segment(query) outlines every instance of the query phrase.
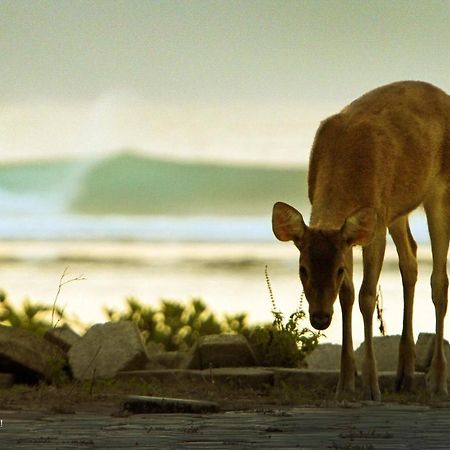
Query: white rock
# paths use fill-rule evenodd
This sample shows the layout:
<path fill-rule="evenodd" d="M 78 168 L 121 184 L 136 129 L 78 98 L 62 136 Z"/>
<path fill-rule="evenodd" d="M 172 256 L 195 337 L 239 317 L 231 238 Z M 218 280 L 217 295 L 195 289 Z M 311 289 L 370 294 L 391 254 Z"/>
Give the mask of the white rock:
<path fill-rule="evenodd" d="M 90 328 L 84 336 L 72 346 L 68 353 L 70 366 L 73 374 L 76 379 L 80 380 L 96 378 L 113 378 L 120 370 L 135 370 L 144 368 L 148 358 L 145 346 L 139 330 L 136 324 L 130 321 L 121 321 L 102 324 L 97 324 Z"/>

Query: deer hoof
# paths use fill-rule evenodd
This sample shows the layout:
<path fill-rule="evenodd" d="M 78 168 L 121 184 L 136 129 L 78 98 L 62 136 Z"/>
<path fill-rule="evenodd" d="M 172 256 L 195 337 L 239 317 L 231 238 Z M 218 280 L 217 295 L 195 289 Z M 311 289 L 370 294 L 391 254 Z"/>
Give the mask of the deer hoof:
<path fill-rule="evenodd" d="M 381 393 L 379 388 L 378 385 L 376 386 L 368 387 L 364 389 L 363 394 L 364 401 L 365 400 L 377 402 L 381 402 Z"/>
<path fill-rule="evenodd" d="M 356 397 L 354 386 L 349 388 L 337 388 L 335 396 L 335 400 L 339 402 L 344 401 L 354 401 Z"/>
<path fill-rule="evenodd" d="M 426 376 L 426 387 L 432 398 L 436 399 L 444 399 L 448 397 L 447 378 L 447 370 L 434 370 L 432 366 Z"/>

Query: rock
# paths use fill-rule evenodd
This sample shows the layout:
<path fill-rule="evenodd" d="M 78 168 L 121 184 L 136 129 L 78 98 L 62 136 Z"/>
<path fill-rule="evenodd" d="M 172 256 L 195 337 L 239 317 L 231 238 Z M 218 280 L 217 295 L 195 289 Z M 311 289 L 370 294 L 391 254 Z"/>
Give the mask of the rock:
<path fill-rule="evenodd" d="M 416 344 L 416 355 L 415 370 L 418 372 L 427 372 L 430 366 L 432 357 L 435 335 L 436 334 L 430 333 L 420 333 L 417 339 Z"/>
<path fill-rule="evenodd" d="M 14 374 L 10 373 L 0 373 L 0 389 L 7 389 L 11 387 L 14 383 Z"/>
<path fill-rule="evenodd" d="M 373 343 L 375 355 L 377 363 L 378 371 L 384 371 L 388 372 L 397 370 L 399 345 L 401 336 L 399 335 L 393 335 L 391 336 L 378 336 L 373 338 Z M 361 370 L 364 357 L 364 353 L 365 343 L 363 342 L 355 352 L 355 357 L 357 369 Z"/>
<path fill-rule="evenodd" d="M 164 352 L 164 345 L 160 343 L 157 343 L 152 341 L 148 341 L 145 345 L 147 350 L 147 353 L 150 355 L 158 354 L 162 352 Z"/>
<path fill-rule="evenodd" d="M 198 348 L 198 341 L 187 353 L 186 357 L 182 363 L 180 369 L 195 369 L 199 370 L 203 367 L 202 366 L 200 355 L 200 352 Z"/>
<path fill-rule="evenodd" d="M 123 404 L 123 411 L 136 414 L 161 413 L 204 413 L 219 412 L 219 406 L 217 402 L 195 400 L 157 397 L 145 396 L 131 395 L 128 396 Z"/>
<path fill-rule="evenodd" d="M 160 364 L 154 356 L 150 355 L 147 360 L 144 367 L 144 370 L 161 370 L 165 368 L 162 364 Z"/>
<path fill-rule="evenodd" d="M 102 324 L 97 324 L 90 328 L 85 335 L 72 346 L 68 353 L 70 366 L 73 374 L 76 379 L 80 380 L 96 378 L 113 378 L 120 370 L 134 370 L 144 368 L 148 358 L 145 346 L 142 337 L 136 324 L 130 321 L 121 321 Z"/>
<path fill-rule="evenodd" d="M 31 331 L 19 328 L 0 325 L 0 372 L 6 372 L 13 373 L 15 381 L 22 382 L 35 382 L 42 378 L 50 382 L 58 369 L 62 369 L 66 361 L 66 357 L 63 351 L 57 346 L 47 341 L 42 337 Z"/>
<path fill-rule="evenodd" d="M 341 352 L 342 346 L 337 344 L 332 344 L 328 343 L 318 345 L 310 355 L 308 355 L 305 361 L 308 369 L 315 370 L 340 370 Z"/>
<path fill-rule="evenodd" d="M 168 352 L 162 352 L 157 354 L 149 355 L 149 360 L 146 366 L 147 369 L 151 369 L 159 367 L 164 368 L 171 369 L 175 369 L 182 368 L 185 363 L 187 357 L 188 359 L 189 352 L 177 351 L 172 351 Z"/>
<path fill-rule="evenodd" d="M 45 333 L 44 337 L 45 339 L 61 348 L 64 352 L 68 352 L 69 349 L 81 338 L 71 327 L 66 324 L 59 327 L 52 328 Z"/>
<path fill-rule="evenodd" d="M 396 375 L 396 371 L 391 371 L 387 372 L 378 372 L 378 377 L 380 389 L 383 392 L 396 392 L 396 382 L 397 384 Z M 413 383 L 414 389 L 426 389 L 426 383 L 425 374 L 416 372 L 414 374 Z M 359 388 L 362 388 L 362 375 L 359 378 Z"/>
<path fill-rule="evenodd" d="M 434 349 L 435 333 L 420 333 L 417 340 L 416 345 L 416 361 L 415 370 L 419 372 L 427 372 L 430 367 Z M 448 362 L 450 363 L 450 345 L 448 341 L 444 339 L 444 351 Z"/>
<path fill-rule="evenodd" d="M 152 369 L 154 370 L 166 368 L 165 364 L 160 362 L 160 358 L 164 362 L 165 360 L 163 355 L 170 352 L 164 352 L 164 348 L 163 344 L 151 341 L 147 341 L 145 345 L 148 357 L 148 361 L 146 362 L 145 369 Z"/>
<path fill-rule="evenodd" d="M 200 338 L 190 351 L 183 368 L 192 369 L 201 369 L 223 367 L 245 367 L 257 365 L 257 360 L 246 338 L 242 335 L 220 334 L 204 336 Z"/>

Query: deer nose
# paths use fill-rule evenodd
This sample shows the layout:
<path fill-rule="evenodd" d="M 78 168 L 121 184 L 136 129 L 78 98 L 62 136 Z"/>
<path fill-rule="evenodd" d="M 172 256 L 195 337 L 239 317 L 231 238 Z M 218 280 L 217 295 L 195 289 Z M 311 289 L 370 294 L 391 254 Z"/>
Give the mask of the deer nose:
<path fill-rule="evenodd" d="M 316 314 L 311 315 L 310 320 L 311 324 L 314 328 L 318 330 L 322 330 L 327 329 L 331 322 L 331 316 L 330 314 L 320 313 L 314 313 Z"/>

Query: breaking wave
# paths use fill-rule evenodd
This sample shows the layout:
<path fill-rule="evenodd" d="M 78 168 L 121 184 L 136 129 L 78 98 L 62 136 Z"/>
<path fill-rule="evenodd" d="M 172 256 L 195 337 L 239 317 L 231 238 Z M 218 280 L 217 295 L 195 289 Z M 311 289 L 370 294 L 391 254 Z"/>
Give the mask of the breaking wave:
<path fill-rule="evenodd" d="M 264 241 L 272 238 L 269 216 L 273 202 L 281 199 L 295 203 L 295 197 L 302 199 L 301 186 L 306 183 L 302 170 L 276 169 L 167 161 L 142 157 L 131 153 L 124 153 L 104 159 L 30 162 L 18 164 L 5 164 L 0 167 L 0 209 L 3 218 L 0 222 L 0 239 L 113 239 L 205 241 Z"/>
<path fill-rule="evenodd" d="M 305 173 L 300 169 L 295 170 L 180 162 L 151 159 L 128 153 L 100 160 L 31 163 L 0 166 L 0 209 L 7 213 L 47 213 L 62 212 L 95 215 L 113 214 L 118 215 L 258 215 L 268 213 L 274 201 L 282 199 L 296 203 L 304 202 Z"/>
<path fill-rule="evenodd" d="M 5 164 L 0 166 L 0 239 L 72 240 L 79 239 L 177 241 L 270 241 L 274 239 L 271 231 L 270 216 L 273 202 L 282 200 L 300 207 L 307 215 L 306 171 L 302 169 L 271 168 L 182 162 L 148 158 L 131 153 L 123 153 L 104 159 L 30 162 L 18 164 Z M 419 242 L 428 242 L 427 228 L 422 214 L 415 214 L 411 218 L 413 233 Z"/>

